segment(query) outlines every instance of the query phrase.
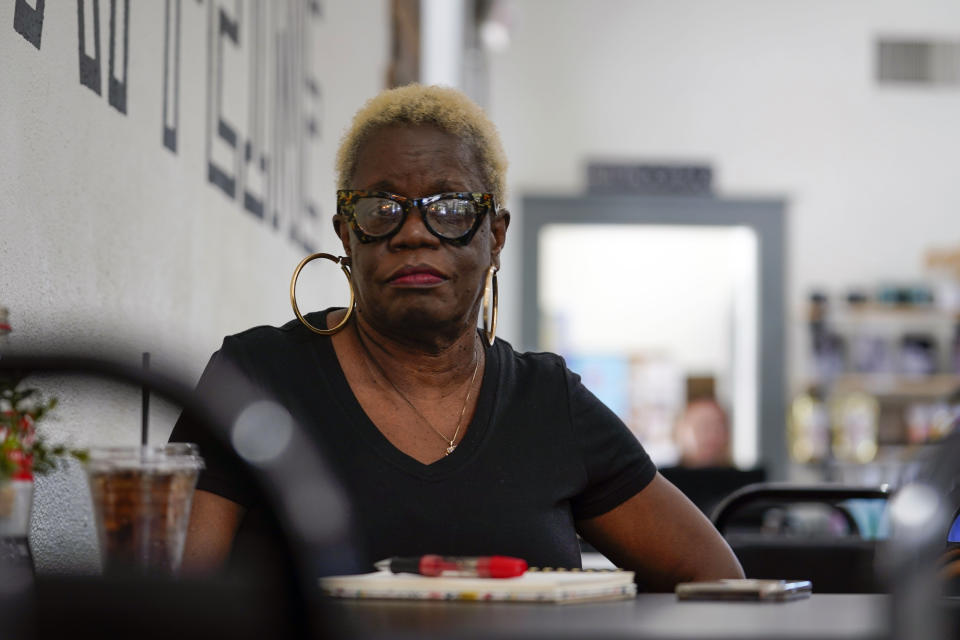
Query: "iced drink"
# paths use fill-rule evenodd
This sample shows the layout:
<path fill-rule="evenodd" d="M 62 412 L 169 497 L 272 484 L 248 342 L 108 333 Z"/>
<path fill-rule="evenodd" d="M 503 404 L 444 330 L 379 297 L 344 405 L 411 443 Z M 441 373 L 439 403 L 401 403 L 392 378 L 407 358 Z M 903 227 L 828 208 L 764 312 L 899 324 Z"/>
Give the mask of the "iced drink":
<path fill-rule="evenodd" d="M 150 447 L 117 447 L 93 449 L 86 467 L 104 572 L 137 570 L 171 574 L 177 571 L 181 561 L 193 494 L 198 474 L 203 464 L 194 444 L 177 443 Z"/>

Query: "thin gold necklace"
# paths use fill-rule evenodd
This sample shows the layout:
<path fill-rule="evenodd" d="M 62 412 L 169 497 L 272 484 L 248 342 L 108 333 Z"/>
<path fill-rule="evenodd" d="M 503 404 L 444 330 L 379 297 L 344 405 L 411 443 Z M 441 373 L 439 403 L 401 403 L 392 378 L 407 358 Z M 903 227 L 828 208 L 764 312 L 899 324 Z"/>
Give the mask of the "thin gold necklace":
<path fill-rule="evenodd" d="M 389 384 L 393 389 L 410 407 L 419 417 L 434 432 L 448 445 L 445 450 L 444 456 L 450 455 L 457 447 L 456 441 L 460 431 L 465 412 L 478 372 L 481 359 L 476 347 L 476 335 L 474 342 L 474 353 L 476 357 L 476 363 L 458 419 L 453 437 L 448 438 L 430 422 L 398 387 L 387 374 L 384 368 L 372 353 L 363 336 L 364 332 L 357 321 L 355 325 L 359 342 L 370 361 L 374 363 L 380 374 Z"/>

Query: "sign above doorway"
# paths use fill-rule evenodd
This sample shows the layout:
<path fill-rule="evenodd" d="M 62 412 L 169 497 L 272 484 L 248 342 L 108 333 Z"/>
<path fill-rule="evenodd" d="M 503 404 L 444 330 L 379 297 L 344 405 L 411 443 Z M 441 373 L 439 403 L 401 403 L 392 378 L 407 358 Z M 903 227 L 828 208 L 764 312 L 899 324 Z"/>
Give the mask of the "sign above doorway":
<path fill-rule="evenodd" d="M 678 195 L 712 195 L 712 184 L 713 170 L 709 165 L 698 164 L 638 163 L 595 162 L 587 163 L 587 189 L 590 194 Z"/>

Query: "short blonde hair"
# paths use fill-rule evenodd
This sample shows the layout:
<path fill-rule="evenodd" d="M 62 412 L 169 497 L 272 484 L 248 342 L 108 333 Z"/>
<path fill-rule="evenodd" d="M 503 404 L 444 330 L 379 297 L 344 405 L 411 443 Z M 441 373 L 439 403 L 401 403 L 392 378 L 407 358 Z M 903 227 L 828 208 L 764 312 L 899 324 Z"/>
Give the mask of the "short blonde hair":
<path fill-rule="evenodd" d="M 351 125 L 341 140 L 336 163 L 338 189 L 350 188 L 361 146 L 376 129 L 397 124 L 432 124 L 469 144 L 475 151 L 486 188 L 492 191 L 498 206 L 503 206 L 506 194 L 505 181 L 507 162 L 497 130 L 481 108 L 460 91 L 447 87 L 410 84 L 382 92 L 368 101 L 355 115 Z"/>

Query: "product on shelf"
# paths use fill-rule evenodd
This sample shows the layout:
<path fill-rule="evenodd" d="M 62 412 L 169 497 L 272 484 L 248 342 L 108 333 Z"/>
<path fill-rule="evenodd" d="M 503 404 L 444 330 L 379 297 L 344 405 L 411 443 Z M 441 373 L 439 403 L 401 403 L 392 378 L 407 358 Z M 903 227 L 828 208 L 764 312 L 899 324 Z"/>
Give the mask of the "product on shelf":
<path fill-rule="evenodd" d="M 821 292 L 815 292 L 810 295 L 809 302 L 809 328 L 812 351 L 815 380 L 820 383 L 829 383 L 845 370 L 846 345 L 842 337 L 832 330 L 828 322 L 828 315 L 829 309 L 827 296 Z"/>
<path fill-rule="evenodd" d="M 815 388 L 796 397 L 791 404 L 788 420 L 788 440 L 789 454 L 794 461 L 803 464 L 822 462 L 830 456 L 830 423 L 827 408 L 819 391 Z"/>
<path fill-rule="evenodd" d="M 933 375 L 937 370 L 937 343 L 934 336 L 924 333 L 905 333 L 900 339 L 900 371 L 905 375 L 915 377 Z"/>
<path fill-rule="evenodd" d="M 860 392 L 851 392 L 836 396 L 831 403 L 831 413 L 833 432 L 832 450 L 835 457 L 840 460 L 861 463 L 870 462 L 875 458 L 878 450 L 878 428 L 879 404 L 873 396 Z"/>

